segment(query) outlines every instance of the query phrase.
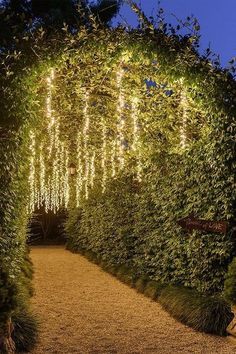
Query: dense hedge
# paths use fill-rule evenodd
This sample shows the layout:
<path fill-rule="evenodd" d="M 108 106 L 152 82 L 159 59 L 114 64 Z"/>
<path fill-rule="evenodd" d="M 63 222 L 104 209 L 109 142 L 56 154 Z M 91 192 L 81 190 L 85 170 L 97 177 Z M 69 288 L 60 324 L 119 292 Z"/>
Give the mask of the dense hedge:
<path fill-rule="evenodd" d="M 235 257 L 229 267 L 226 277 L 224 285 L 224 297 L 231 303 L 235 305 L 236 303 L 236 259 Z"/>
<path fill-rule="evenodd" d="M 86 249 L 80 249 L 79 252 L 91 261 L 101 266 L 106 271 L 117 277 L 121 281 L 134 288 L 141 293 L 155 301 L 158 301 L 164 309 L 168 311 L 171 315 L 184 324 L 189 326 L 199 331 L 223 336 L 227 335 L 227 328 L 234 316 L 228 303 L 223 298 L 216 296 L 208 296 L 201 294 L 195 290 L 186 287 L 169 285 L 163 283 L 158 281 L 151 280 L 147 276 L 143 277 L 137 275 L 134 269 L 127 265 L 115 266 L 110 264 L 105 261 L 98 255 L 91 251 L 87 251 Z"/>
<path fill-rule="evenodd" d="M 171 176 L 160 176 L 157 161 L 154 167 L 157 173 L 149 172 L 146 178 L 140 186 L 131 176 L 126 175 L 121 178 L 111 182 L 105 194 L 95 192 L 81 208 L 70 212 L 66 227 L 68 238 L 68 246 L 74 250 L 84 249 L 94 252 L 111 265 L 117 266 L 124 264 L 133 268 L 138 276 L 147 276 L 154 280 L 160 281 L 165 283 L 180 284 L 194 288 L 201 292 L 208 293 L 214 293 L 221 292 L 226 271 L 232 255 L 232 241 L 225 235 L 197 233 L 189 234 L 178 226 L 177 221 L 190 206 L 183 201 L 183 196 L 191 192 L 190 182 L 193 177 L 189 169 L 189 178 L 183 166 L 182 176 L 180 170 L 181 163 L 178 164 L 178 173 L 173 174 L 173 166 L 165 164 Z M 199 203 L 202 208 L 203 200 L 203 195 L 199 195 Z"/>

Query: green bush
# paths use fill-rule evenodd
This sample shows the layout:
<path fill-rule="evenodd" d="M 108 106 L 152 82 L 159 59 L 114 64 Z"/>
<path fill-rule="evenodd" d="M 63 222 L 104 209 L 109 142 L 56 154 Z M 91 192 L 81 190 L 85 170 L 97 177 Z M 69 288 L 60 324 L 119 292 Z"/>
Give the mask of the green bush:
<path fill-rule="evenodd" d="M 236 304 L 236 259 L 235 257 L 229 267 L 226 277 L 224 285 L 224 295 L 225 299 L 232 303 L 232 304 Z"/>
<path fill-rule="evenodd" d="M 161 292 L 165 285 L 159 282 L 155 281 L 148 281 L 146 285 L 144 291 L 144 295 L 151 298 L 153 300 L 155 300 L 160 296 Z"/>
<path fill-rule="evenodd" d="M 25 309 L 21 309 L 15 313 L 14 314 L 12 318 L 12 320 L 14 328 L 13 332 L 12 337 L 15 343 L 17 352 L 28 352 L 33 349 L 37 341 L 38 335 L 38 321 L 35 315 L 27 310 Z"/>
<path fill-rule="evenodd" d="M 146 288 L 146 286 L 149 281 L 148 277 L 141 277 L 137 279 L 135 285 L 136 290 L 141 293 L 145 293 L 144 292 Z"/>
<path fill-rule="evenodd" d="M 181 322 L 199 331 L 220 335 L 226 335 L 226 328 L 232 320 L 234 316 L 228 303 L 224 300 L 222 298 L 205 296 L 198 293 L 194 290 L 182 287 L 168 286 L 162 290 L 158 300 L 165 310 L 166 310 L 174 317 Z"/>
<path fill-rule="evenodd" d="M 33 296 L 34 292 L 34 290 L 32 282 L 34 272 L 33 265 L 32 261 L 31 261 L 29 253 L 29 249 L 26 249 L 21 263 L 20 266 L 20 274 L 19 279 L 18 286 L 20 289 L 21 294 L 24 298 L 28 299 Z"/>
<path fill-rule="evenodd" d="M 11 278 L 3 265 L 0 265 L 0 326 L 5 324 L 9 318 L 9 316 L 17 307 L 18 292 L 18 288 L 15 283 L 13 279 Z"/>
<path fill-rule="evenodd" d="M 124 264 L 133 269 L 139 277 L 147 277 L 154 281 L 177 284 L 193 288 L 203 293 L 213 294 L 221 292 L 226 271 L 231 258 L 232 250 L 232 241 L 227 235 L 211 234 L 196 232 L 189 234 L 178 226 L 177 221 L 180 214 L 184 215 L 186 211 L 184 209 L 187 204 L 180 202 L 185 194 L 182 174 L 177 173 L 177 167 L 173 168 L 174 162 L 170 158 L 163 163 L 168 167 L 168 181 L 175 181 L 176 187 L 168 184 L 163 176 L 150 171 L 139 190 L 134 193 L 133 189 L 134 179 L 131 175 L 120 176 L 117 180 L 108 182 L 106 193 L 91 192 L 90 200 L 85 201 L 81 208 L 70 211 L 66 227 L 68 236 L 68 248 L 75 251 L 94 252 L 107 264 L 117 266 Z M 161 171 L 161 163 L 156 160 L 155 164 Z M 188 164 L 182 169 L 187 173 Z M 200 207 L 200 197 L 196 197 Z"/>
<path fill-rule="evenodd" d="M 116 273 L 116 277 L 123 282 L 132 287 L 136 286 L 135 285 L 136 277 L 134 270 L 129 267 L 125 265 L 120 265 L 122 266 L 119 266 Z"/>

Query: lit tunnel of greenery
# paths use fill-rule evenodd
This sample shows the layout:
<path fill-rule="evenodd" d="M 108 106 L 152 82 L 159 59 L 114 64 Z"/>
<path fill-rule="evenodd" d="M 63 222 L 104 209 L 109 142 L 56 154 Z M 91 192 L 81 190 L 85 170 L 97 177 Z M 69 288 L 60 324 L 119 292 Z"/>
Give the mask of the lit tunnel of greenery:
<path fill-rule="evenodd" d="M 190 41 L 182 40 L 175 36 L 167 36 L 161 33 L 100 29 L 82 30 L 76 36 L 65 31 L 64 37 L 56 36 L 46 40 L 41 30 L 33 39 L 26 38 L 21 48 L 13 53 L 2 56 L 2 74 L 0 162 L 0 242 L 1 272 L 0 295 L 1 321 L 4 326 L 19 308 L 27 308 L 30 289 L 29 273 L 25 272 L 27 224 L 33 210 L 41 205 L 56 212 L 60 208 L 67 208 L 69 216 L 66 227 L 68 234 L 68 247 L 74 251 L 81 250 L 92 251 L 112 266 L 125 265 L 133 268 L 138 276 L 147 276 L 156 281 L 171 284 L 180 284 L 207 294 L 220 294 L 228 265 L 234 255 L 234 244 L 232 234 L 209 234 L 196 231 L 190 234 L 177 225 L 177 220 L 192 214 L 203 219 L 233 221 L 235 216 L 235 121 L 236 85 L 229 73 L 220 70 L 197 55 Z M 70 176 L 67 169 L 72 162 L 76 167 L 76 176 Z"/>

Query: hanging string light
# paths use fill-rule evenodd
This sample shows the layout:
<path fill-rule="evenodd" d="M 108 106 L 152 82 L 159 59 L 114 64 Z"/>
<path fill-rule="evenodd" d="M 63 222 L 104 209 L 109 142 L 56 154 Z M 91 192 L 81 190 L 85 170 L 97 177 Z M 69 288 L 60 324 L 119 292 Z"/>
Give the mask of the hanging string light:
<path fill-rule="evenodd" d="M 137 97 L 133 97 L 131 104 L 132 114 L 131 112 L 133 127 L 133 141 L 132 148 L 136 155 L 137 167 L 137 178 L 140 183 L 142 179 L 141 175 L 142 171 L 141 156 L 140 145 L 139 147 L 140 141 L 140 131 L 138 119 L 139 107 L 138 109 L 139 104 L 139 100 Z"/>
<path fill-rule="evenodd" d="M 50 129 L 54 124 L 54 116 L 52 106 L 52 98 L 53 82 L 55 77 L 55 73 L 53 68 L 51 68 L 50 73 L 50 74 L 47 78 L 47 94 L 46 101 L 47 115 L 49 127 Z"/>
<path fill-rule="evenodd" d="M 36 197 L 35 192 L 35 179 L 36 175 L 35 166 L 35 160 L 36 154 L 35 150 L 36 144 L 35 135 L 31 130 L 30 135 L 30 144 L 29 149 L 31 153 L 30 160 L 29 182 L 30 197 L 29 202 L 29 211 L 31 214 L 34 210 L 36 201 L 35 198 Z"/>
<path fill-rule="evenodd" d="M 60 190 L 60 185 L 59 166 L 59 149 L 56 149 L 55 154 L 55 156 L 53 160 L 53 166 L 51 184 L 52 182 L 51 189 L 51 205 L 52 209 L 54 212 L 55 214 L 60 208 L 60 196 L 59 198 Z"/>
<path fill-rule="evenodd" d="M 133 142 L 132 147 L 133 151 L 136 151 L 138 147 L 139 138 L 139 134 L 138 117 L 138 98 L 134 97 L 132 100 L 131 107 L 132 107 L 132 111 L 131 116 L 132 114 L 133 132 Z"/>
<path fill-rule="evenodd" d="M 69 175 L 68 164 L 69 166 L 69 159 L 68 152 L 65 148 L 64 157 L 64 202 L 65 208 L 68 208 L 69 201 L 70 195 Z"/>
<path fill-rule="evenodd" d="M 45 199 L 44 197 L 45 209 L 46 213 L 48 213 L 51 208 L 51 178 L 49 175 L 48 178 L 47 182 L 45 186 Z"/>
<path fill-rule="evenodd" d="M 40 197 L 40 206 L 44 206 L 43 205 L 45 198 L 46 194 L 45 187 L 45 169 L 46 171 L 44 158 L 43 151 L 43 146 L 41 143 L 40 148 L 39 165 L 39 170 L 40 168 L 39 175 L 39 179 Z"/>
<path fill-rule="evenodd" d="M 53 83 L 55 78 L 55 72 L 53 68 L 51 68 L 49 76 L 47 78 L 47 88 L 46 107 L 46 112 L 48 121 L 48 125 L 49 143 L 48 149 L 49 151 L 49 156 L 51 156 L 54 142 L 54 134 L 53 130 L 55 122 L 55 118 L 54 113 L 52 106 L 52 105 Z"/>
<path fill-rule="evenodd" d="M 104 118 L 102 118 L 102 159 L 101 163 L 102 171 L 102 192 L 104 193 L 106 189 L 107 173 L 107 150 L 106 133 L 106 126 Z"/>
<path fill-rule="evenodd" d="M 117 146 L 118 150 L 118 154 L 119 168 L 123 169 L 125 164 L 124 151 L 124 136 L 125 120 L 124 113 L 125 103 L 123 86 L 124 70 L 121 66 L 117 73 L 117 77 L 116 81 L 117 89 L 119 93 L 117 104 L 117 109 L 118 121 L 117 125 L 118 135 Z"/>
<path fill-rule="evenodd" d="M 180 142 L 181 146 L 183 149 L 186 148 L 187 138 L 187 130 L 188 112 L 188 103 L 186 91 L 185 87 L 183 85 L 183 80 L 181 80 L 182 87 L 181 90 L 180 100 L 182 113 L 182 121 L 180 131 Z"/>
<path fill-rule="evenodd" d="M 84 112 L 83 110 L 84 116 L 84 122 L 83 133 L 84 143 L 83 147 L 84 155 L 84 184 L 85 194 L 85 198 L 88 199 L 89 191 L 89 172 L 90 168 L 89 153 L 88 148 L 89 132 L 90 122 L 90 118 L 88 110 L 89 106 L 89 94 L 87 90 L 86 90 L 84 94 Z"/>
<path fill-rule="evenodd" d="M 78 208 L 80 206 L 82 189 L 83 189 L 83 176 L 82 157 L 82 153 L 81 134 L 79 131 L 77 138 L 77 162 L 78 170 L 76 180 L 76 204 Z"/>
<path fill-rule="evenodd" d="M 116 157 L 117 141 L 115 140 L 112 141 L 111 152 L 111 176 L 114 178 L 116 174 Z"/>
<path fill-rule="evenodd" d="M 92 189 L 94 187 L 95 171 L 96 173 L 95 168 L 95 160 L 96 154 L 94 150 L 92 153 L 90 167 L 90 185 Z"/>

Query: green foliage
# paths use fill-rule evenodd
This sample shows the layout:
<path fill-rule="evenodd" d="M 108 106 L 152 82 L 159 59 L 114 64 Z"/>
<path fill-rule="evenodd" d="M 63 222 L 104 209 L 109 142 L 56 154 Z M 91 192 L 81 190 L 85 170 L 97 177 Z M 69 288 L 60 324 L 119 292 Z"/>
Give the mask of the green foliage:
<path fill-rule="evenodd" d="M 144 295 L 151 298 L 152 300 L 156 300 L 160 295 L 163 288 L 164 288 L 164 284 L 160 283 L 161 282 L 152 281 L 148 281 L 144 289 Z"/>
<path fill-rule="evenodd" d="M 146 286 L 149 280 L 148 277 L 139 277 L 136 282 L 135 285 L 136 290 L 141 293 L 144 293 Z"/>
<path fill-rule="evenodd" d="M 10 315 L 17 307 L 17 294 L 18 294 L 16 285 L 14 283 L 13 279 L 10 278 L 8 273 L 7 270 L 2 268 L 2 265 L 0 268 L 0 326 L 2 326 L 8 320 Z"/>
<path fill-rule="evenodd" d="M 76 251 L 82 249 L 91 251 L 100 256 L 102 260 L 114 266 L 126 265 L 135 269 L 136 275 L 143 277 L 147 276 L 153 280 L 164 283 L 180 284 L 194 288 L 201 292 L 208 293 L 218 293 L 222 290 L 225 274 L 232 255 L 232 241 L 228 236 L 195 232 L 190 235 L 177 226 L 177 221 L 181 216 L 192 212 L 192 206 L 188 212 L 189 202 L 184 203 L 183 196 L 189 193 L 189 200 L 192 204 L 195 195 L 195 209 L 204 207 L 203 195 L 192 194 L 191 190 L 188 186 L 194 178 L 194 169 L 192 175 L 190 171 L 186 172 L 186 166 L 182 164 L 184 171 L 174 169 L 171 161 L 169 165 L 165 162 L 167 169 L 164 178 L 159 172 L 160 161 L 156 163 L 139 187 L 134 190 L 135 179 L 127 175 L 110 182 L 104 194 L 100 193 L 91 194 L 89 200 L 85 202 L 80 209 L 70 211 L 66 227 L 69 248 Z M 214 206 L 206 201 L 206 205 Z M 202 211 L 203 218 L 207 215 Z"/>
<path fill-rule="evenodd" d="M 147 284 L 137 280 L 141 277 L 151 280 L 146 291 L 153 299 L 159 294 L 158 285 L 163 283 L 184 285 L 198 290 L 203 293 L 221 293 L 226 270 L 232 258 L 234 245 L 231 234 L 226 235 L 198 232 L 189 233 L 181 229 L 177 224 L 178 219 L 192 214 L 201 219 L 231 221 L 235 219 L 236 192 L 235 187 L 236 84 L 229 72 L 220 70 L 206 59 L 199 56 L 193 44 L 195 37 L 166 33 L 166 27 L 156 29 L 140 14 L 145 22 L 144 31 L 127 31 L 121 28 L 110 30 L 103 28 L 91 18 L 91 23 L 74 32 L 67 26 L 55 33 L 47 33 L 41 28 L 14 43 L 14 50 L 1 50 L 0 82 L 2 90 L 0 101 L 0 187 L 1 266 L 7 265 L 3 279 L 2 290 L 12 289 L 8 300 L 10 304 L 6 309 L 6 316 L 10 316 L 14 309 L 15 289 L 17 284 L 17 307 L 25 308 L 32 291 L 29 285 L 31 270 L 25 264 L 25 245 L 27 228 L 29 195 L 30 133 L 34 130 L 37 143 L 36 158 L 41 145 L 45 160 L 47 172 L 52 170 L 54 155 L 48 159 L 48 129 L 45 107 L 47 96 L 46 81 L 51 68 L 55 69 L 56 79 L 53 91 L 53 108 L 59 121 L 59 140 L 67 150 L 71 160 L 76 162 L 78 158 L 76 140 L 84 125 L 84 89 L 89 90 L 91 102 L 88 111 L 90 119 L 89 139 L 83 146 L 82 167 L 86 165 L 86 157 L 96 151 L 94 188 L 89 187 L 89 198 L 81 197 L 79 209 L 75 204 L 75 187 L 71 181 L 69 216 L 66 227 L 68 235 L 68 248 L 74 251 L 81 250 L 97 263 L 117 274 L 124 281 L 133 285 L 138 283 L 140 291 L 145 291 Z M 119 93 L 117 87 L 117 68 L 122 68 L 124 75 L 122 90 L 125 100 L 124 144 L 125 170 L 118 169 L 119 156 L 115 156 L 116 168 L 115 179 L 111 172 L 110 151 L 117 138 L 117 127 L 120 122 L 117 116 L 117 105 Z M 133 150 L 132 100 L 139 98 L 138 115 L 138 129 L 140 133 L 137 150 Z M 102 120 L 106 123 L 107 171 L 105 178 L 101 162 L 102 130 Z M 181 140 L 183 125 L 183 92 L 188 102 L 185 112 L 187 116 L 185 146 Z M 40 169 L 36 168 L 35 185 L 39 185 Z M 133 269 L 132 273 L 125 274 L 128 268 Z M 141 181 L 137 176 L 137 172 L 141 172 Z M 216 328 L 220 331 L 216 317 Z M 105 179 L 106 185 L 101 188 Z M 2 298 L 7 299 L 4 292 Z"/>
<path fill-rule="evenodd" d="M 134 272 L 129 266 L 125 265 L 122 265 L 117 268 L 115 273 L 118 279 L 127 284 L 133 287 L 135 286 L 136 280 L 136 276 Z"/>
<path fill-rule="evenodd" d="M 34 347 L 37 341 L 38 337 L 38 321 L 37 317 L 26 309 L 21 309 L 15 313 L 14 314 L 12 318 L 12 320 L 14 328 L 13 332 L 12 337 L 15 343 L 17 352 L 27 352 L 31 351 Z"/>
<path fill-rule="evenodd" d="M 42 26 L 47 33 L 56 31 L 61 31 L 65 23 L 72 29 L 74 30 L 85 24 L 89 26 L 91 21 L 95 21 L 100 24 L 106 25 L 116 14 L 119 9 L 121 1 L 119 0 L 101 0 L 96 4 L 90 5 L 89 0 L 53 0 L 43 1 L 31 0 L 29 1 L 25 0 L 17 1 L 13 0 L 7 1 L 0 1 L 0 41 L 3 46 L 7 48 L 12 47 L 13 43 L 15 46 L 20 41 L 22 37 L 28 38 L 29 32 L 29 28 L 32 32 Z"/>
<path fill-rule="evenodd" d="M 229 305 L 224 300 L 220 298 L 202 296 L 192 289 L 170 286 L 163 289 L 158 299 L 161 304 L 173 317 L 187 325 L 199 331 L 202 331 L 208 333 L 220 335 L 226 335 L 226 328 L 232 320 L 234 316 Z"/>
<path fill-rule="evenodd" d="M 227 271 L 226 278 L 224 284 L 224 296 L 230 303 L 235 304 L 236 304 L 236 258 L 234 258 L 232 262 L 229 266 L 228 273 Z"/>
<path fill-rule="evenodd" d="M 204 295 L 190 288 L 179 286 L 168 285 L 158 281 L 154 281 L 147 277 L 138 277 L 135 268 L 125 266 L 127 265 L 112 266 L 108 263 L 100 259 L 94 252 L 81 250 L 80 253 L 92 261 L 99 265 L 106 271 L 113 275 L 126 284 L 134 288 L 141 293 L 155 301 L 158 301 L 163 307 L 167 311 L 178 320 L 187 325 L 201 332 L 209 333 L 223 336 L 227 334 L 226 330 L 235 315 L 231 311 L 230 305 L 222 298 L 218 296 L 212 296 Z"/>

